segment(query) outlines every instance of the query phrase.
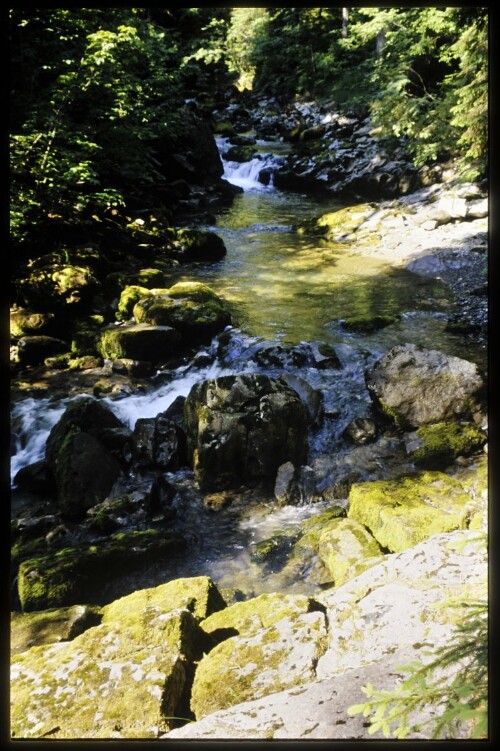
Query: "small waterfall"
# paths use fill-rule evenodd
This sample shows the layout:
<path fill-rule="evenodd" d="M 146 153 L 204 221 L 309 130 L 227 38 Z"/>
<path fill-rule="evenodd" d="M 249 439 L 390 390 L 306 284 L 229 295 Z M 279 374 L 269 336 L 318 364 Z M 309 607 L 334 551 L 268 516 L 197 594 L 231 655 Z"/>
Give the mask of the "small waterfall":
<path fill-rule="evenodd" d="M 233 161 L 228 161 L 224 159 L 224 154 L 228 146 L 228 140 L 224 138 L 217 138 L 216 141 L 219 151 L 224 169 L 223 178 L 246 191 L 251 190 L 266 190 L 273 189 L 273 173 L 271 168 L 277 164 L 277 157 L 273 154 L 259 154 L 250 161 L 241 163 Z M 265 185 L 263 182 L 259 181 L 259 176 L 261 172 L 270 169 L 270 175 L 269 184 Z"/>

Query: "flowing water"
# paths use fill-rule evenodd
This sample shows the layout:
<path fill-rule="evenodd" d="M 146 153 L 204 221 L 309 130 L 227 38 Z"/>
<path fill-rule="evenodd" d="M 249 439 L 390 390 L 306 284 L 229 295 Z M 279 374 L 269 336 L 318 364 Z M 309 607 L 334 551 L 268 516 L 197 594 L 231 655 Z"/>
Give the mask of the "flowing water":
<path fill-rule="evenodd" d="M 186 396 L 196 381 L 236 372 L 265 372 L 279 377 L 283 369 L 259 366 L 254 357 L 264 342 L 298 345 L 306 349 L 323 341 L 334 346 L 342 364 L 341 369 L 324 371 L 311 368 L 293 368 L 293 373 L 323 393 L 325 415 L 324 426 L 311 433 L 309 464 L 316 472 L 318 494 L 349 474 L 361 479 L 377 478 L 400 472 L 406 461 L 398 443 L 385 439 L 370 447 L 346 448 L 341 432 L 353 417 L 367 415 L 371 404 L 362 378 L 367 365 L 396 343 L 411 342 L 475 360 L 481 355 L 444 330 L 451 296 L 441 282 L 423 278 L 403 270 L 395 271 L 374 258 L 354 254 L 349 246 L 297 233 L 293 227 L 336 207 L 318 198 L 275 190 L 272 184 L 272 171 L 283 145 L 259 143 L 261 155 L 247 164 L 225 163 L 225 178 L 243 188 L 230 208 L 223 210 L 212 228 L 223 238 L 228 255 L 216 264 L 198 264 L 179 269 L 173 281 L 198 279 L 209 285 L 231 304 L 234 326 L 223 352 L 216 341 L 204 350 L 206 365 L 191 363 L 164 377 L 158 377 L 149 392 L 104 401 L 130 429 L 139 417 L 151 417 L 166 409 L 178 395 Z M 272 492 L 253 491 L 251 504 L 246 494 L 235 494 L 232 505 L 216 512 L 205 507 L 190 471 L 167 476 L 177 489 L 178 527 L 189 541 L 188 554 L 173 563 L 161 564 L 116 583 L 102 593 L 105 599 L 180 576 L 208 574 L 221 586 L 242 588 L 247 595 L 276 589 L 306 592 L 314 590 L 315 582 L 308 579 L 308 568 L 289 568 L 286 577 L 261 565 L 253 554 L 257 543 L 276 534 L 297 535 L 301 522 L 328 507 L 326 499 L 310 505 L 277 509 Z M 46 438 L 70 399 L 49 397 L 23 399 L 12 406 L 13 439 L 12 477 L 24 466 L 43 458 Z M 350 315 L 388 314 L 400 317 L 396 323 L 370 335 L 346 333 L 340 322 Z M 132 476 L 128 479 L 128 491 L 139 488 L 145 479 Z M 257 179 L 263 168 L 271 173 L 269 186 L 262 185 Z M 13 491 L 13 509 L 19 508 Z"/>

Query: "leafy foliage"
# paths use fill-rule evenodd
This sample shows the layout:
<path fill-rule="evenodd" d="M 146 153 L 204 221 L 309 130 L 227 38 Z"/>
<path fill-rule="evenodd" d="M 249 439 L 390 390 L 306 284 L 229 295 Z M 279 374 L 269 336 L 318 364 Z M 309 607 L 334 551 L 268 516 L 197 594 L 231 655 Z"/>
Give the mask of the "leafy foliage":
<path fill-rule="evenodd" d="M 436 651 L 431 661 L 425 664 L 416 661 L 400 669 L 409 676 L 392 691 L 377 690 L 370 684 L 362 688 L 369 701 L 352 706 L 347 710 L 350 715 L 361 713 L 372 721 L 368 732 L 372 734 L 381 730 L 385 737 L 406 738 L 411 731 L 420 729 L 424 724 L 433 723 L 432 738 L 455 737 L 456 731 L 466 723 L 471 727 L 471 738 L 483 738 L 487 736 L 488 724 L 487 704 L 488 696 L 488 644 L 487 603 L 483 601 L 460 603 L 466 609 L 466 613 L 449 643 Z M 416 726 L 410 723 L 411 713 L 424 709 L 430 705 L 441 711 L 436 716 Z"/>

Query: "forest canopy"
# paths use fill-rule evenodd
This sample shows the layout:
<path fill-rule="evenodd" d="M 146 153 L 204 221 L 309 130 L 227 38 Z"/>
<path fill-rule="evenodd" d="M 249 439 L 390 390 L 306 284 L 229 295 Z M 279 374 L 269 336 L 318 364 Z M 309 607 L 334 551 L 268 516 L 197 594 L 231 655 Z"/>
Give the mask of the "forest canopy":
<path fill-rule="evenodd" d="M 32 226 L 52 215 L 76 217 L 126 205 L 130 196 L 155 184 L 157 177 L 157 144 L 179 128 L 178 113 L 186 100 L 195 99 L 207 114 L 222 100 L 241 90 L 257 97 L 275 97 L 281 105 L 299 98 L 328 100 L 344 111 L 353 110 L 369 113 L 382 137 L 403 138 L 416 166 L 453 158 L 468 179 L 486 175 L 488 128 L 488 9 L 474 7 L 362 8 L 319 7 L 283 8 L 213 8 L 95 8 L 47 9 L 17 8 L 10 11 L 11 105 L 12 237 L 21 242 Z"/>

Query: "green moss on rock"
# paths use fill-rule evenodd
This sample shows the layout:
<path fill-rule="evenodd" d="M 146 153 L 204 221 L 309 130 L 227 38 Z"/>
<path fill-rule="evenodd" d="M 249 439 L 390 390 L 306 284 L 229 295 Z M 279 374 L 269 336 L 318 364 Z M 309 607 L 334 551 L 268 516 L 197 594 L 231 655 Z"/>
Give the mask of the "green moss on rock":
<path fill-rule="evenodd" d="M 354 316 L 346 318 L 343 322 L 343 326 L 348 330 L 363 333 L 371 333 L 377 330 L 381 329 L 394 323 L 398 320 L 397 317 L 388 315 L 369 315 L 365 316 Z"/>
<path fill-rule="evenodd" d="M 84 605 L 75 605 L 70 607 L 56 608 L 29 613 L 11 612 L 10 646 L 12 655 L 23 652 L 34 646 L 56 643 L 63 641 L 70 641 L 88 629 L 101 622 L 101 611 L 99 607 Z"/>
<path fill-rule="evenodd" d="M 417 465 L 427 468 L 442 468 L 448 466 L 457 456 L 467 456 L 481 449 L 486 442 L 486 435 L 474 423 L 442 422 L 432 425 L 420 427 L 416 432 L 417 437 L 422 441 L 421 445 L 411 454 L 414 461 Z"/>
<path fill-rule="evenodd" d="M 185 547 L 184 539 L 171 533 L 166 534 L 155 530 L 146 530 L 116 534 L 98 544 L 91 545 L 85 544 L 60 550 L 54 553 L 23 561 L 20 565 L 18 575 L 18 591 L 22 609 L 26 611 L 40 610 L 83 602 L 98 602 L 103 584 L 123 574 L 137 569 L 146 564 L 176 554 Z"/>
<path fill-rule="evenodd" d="M 380 562 L 385 557 L 379 544 L 364 526 L 352 519 L 340 518 L 329 522 L 320 535 L 318 546 L 319 554 L 331 575 L 335 586 L 339 586 L 358 575 L 363 571 Z"/>
<path fill-rule="evenodd" d="M 460 529 L 464 524 L 464 515 L 469 498 L 458 481 L 442 473 L 429 471 L 393 480 L 361 483 L 352 485 L 349 496 L 349 509 L 348 516 L 368 528 L 381 546 L 392 552 L 399 552 L 413 546 L 435 534 Z"/>
<path fill-rule="evenodd" d="M 132 318 L 132 312 L 135 305 L 140 299 L 151 294 L 151 290 L 146 287 L 137 285 L 131 285 L 122 290 L 119 300 L 116 313 L 116 319 L 120 321 L 125 321 Z"/>
<path fill-rule="evenodd" d="M 103 357 L 112 360 L 123 359 L 142 360 L 157 363 L 168 360 L 174 354 L 178 352 L 181 342 L 181 336 L 179 332 L 170 326 L 154 326 L 146 324 L 136 324 L 127 326 L 109 328 L 102 333 L 99 345 L 99 350 Z"/>
<path fill-rule="evenodd" d="M 119 621 L 124 624 L 137 618 L 137 612 L 153 607 L 162 612 L 168 612 L 181 608 L 187 609 L 198 620 L 203 620 L 216 612 L 226 608 L 226 604 L 221 594 L 211 579 L 205 576 L 177 579 L 157 587 L 140 590 L 117 600 L 103 608 L 103 622 Z"/>
<path fill-rule="evenodd" d="M 336 211 L 324 214 L 318 218 L 307 222 L 298 229 L 301 234 L 305 232 L 325 235 L 334 238 L 342 238 L 355 232 L 374 211 L 373 207 L 367 203 L 345 207 Z"/>

